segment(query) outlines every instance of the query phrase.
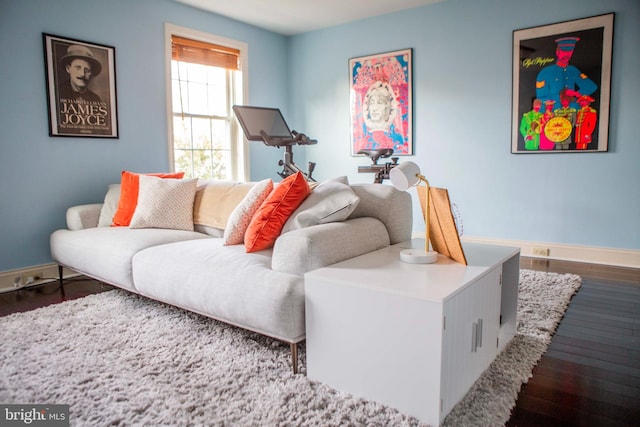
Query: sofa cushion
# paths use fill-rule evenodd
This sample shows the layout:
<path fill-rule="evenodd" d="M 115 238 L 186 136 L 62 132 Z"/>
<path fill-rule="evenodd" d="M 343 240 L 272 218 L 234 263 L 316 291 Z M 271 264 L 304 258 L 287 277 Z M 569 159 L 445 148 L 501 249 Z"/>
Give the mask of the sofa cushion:
<path fill-rule="evenodd" d="M 111 184 L 108 187 L 107 195 L 106 193 L 103 204 L 100 213 L 98 224 L 99 227 L 107 226 L 111 226 L 113 222 L 113 218 L 117 210 L 121 192 L 120 189 L 122 184 Z"/>
<path fill-rule="evenodd" d="M 203 239 L 152 247 L 139 252 L 133 257 L 133 276 L 137 289 L 142 295 L 279 339 L 298 342 L 304 335 L 304 277 L 271 271 L 271 250 L 246 254 L 243 245 L 223 246 L 221 239 Z"/>
<path fill-rule="evenodd" d="M 359 198 L 354 192 L 348 184 L 345 177 L 324 181 L 314 188 L 309 195 L 293 213 L 284 226 L 282 230 L 282 234 L 297 229 L 325 223 L 342 221 L 346 220 L 355 209 L 359 202 Z"/>
<path fill-rule="evenodd" d="M 203 225 L 194 224 L 194 231 L 195 231 L 206 234 L 212 237 L 222 238 L 224 234 L 225 230 L 213 227 L 211 227 Z"/>
<path fill-rule="evenodd" d="M 254 252 L 264 250 L 272 247 L 275 241 L 280 234 L 283 226 L 293 212 L 303 201 L 309 195 L 310 189 L 305 177 L 302 173 L 298 172 L 287 177 L 277 185 L 260 207 L 253 217 L 245 234 L 244 243 L 247 252 Z"/>
<path fill-rule="evenodd" d="M 132 291 L 136 291 L 133 283 L 131 262 L 133 255 L 143 249 L 153 246 L 180 241 L 211 238 L 201 233 L 178 230 L 158 229 L 133 229 L 126 227 L 99 227 L 75 231 L 65 230 L 57 230 L 50 236 L 50 247 L 53 260 L 76 271 L 97 279 Z"/>
<path fill-rule="evenodd" d="M 388 231 L 391 245 L 411 239 L 412 229 L 412 201 L 410 193 L 406 191 L 401 191 L 390 185 L 370 184 L 355 184 L 351 186 L 353 191 L 358 195 L 360 201 L 350 218 L 371 217 L 379 219 L 386 227 Z"/>
<path fill-rule="evenodd" d="M 385 226 L 382 222 L 374 218 L 358 218 L 345 221 L 329 223 L 295 230 L 280 236 L 277 240 L 273 249 L 272 262 L 272 270 L 297 275 L 302 275 L 307 272 L 376 250 L 389 245 L 389 235 Z"/>
<path fill-rule="evenodd" d="M 137 205 L 130 224 L 130 228 L 158 228 L 193 231 L 193 208 L 197 179 L 180 180 L 176 179 L 164 179 L 144 175 L 139 177 L 139 192 Z"/>
<path fill-rule="evenodd" d="M 193 210 L 193 220 L 194 224 L 221 229 L 225 229 L 229 218 L 234 209 L 237 207 L 254 185 L 254 183 L 248 182 L 222 181 L 202 181 L 199 185 L 196 193 Z"/>
<path fill-rule="evenodd" d="M 122 171 L 121 178 L 121 192 L 117 210 L 113 218 L 112 226 L 129 226 L 132 217 L 135 211 L 137 203 L 139 187 L 139 174 L 127 171 Z M 180 179 L 184 177 L 184 172 L 179 172 L 175 173 L 157 173 L 145 174 L 147 175 L 156 176 L 162 178 L 171 178 Z"/>
<path fill-rule="evenodd" d="M 245 233 L 254 215 L 273 189 L 273 183 L 271 179 L 267 179 L 257 183 L 246 195 L 240 203 L 233 211 L 229 217 L 223 236 L 223 245 L 235 245 L 243 243 Z"/>

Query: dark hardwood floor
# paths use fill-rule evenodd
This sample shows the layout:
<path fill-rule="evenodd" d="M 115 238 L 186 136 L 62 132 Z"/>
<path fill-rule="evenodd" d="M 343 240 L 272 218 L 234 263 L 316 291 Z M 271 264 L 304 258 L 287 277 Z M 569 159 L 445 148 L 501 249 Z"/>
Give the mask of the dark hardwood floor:
<path fill-rule="evenodd" d="M 560 426 L 564 427 L 581 426 L 640 426 L 640 269 L 622 268 L 551 260 L 547 261 L 521 257 L 521 268 L 542 271 L 579 274 L 582 278 L 582 286 L 571 302 L 549 348 L 533 371 L 533 376 L 520 392 L 517 403 L 507 427 Z M 67 280 L 62 288 L 57 282 L 36 287 L 0 294 L 0 316 L 26 311 L 99 292 L 110 290 L 111 286 L 83 277 Z"/>
<path fill-rule="evenodd" d="M 41 307 L 83 297 L 88 295 L 113 289 L 114 287 L 92 279 L 87 278 L 83 276 L 80 276 L 69 279 L 65 279 L 64 286 L 60 286 L 57 281 L 35 286 L 20 289 L 15 291 L 0 293 L 0 317 L 15 313 L 29 311 Z"/>
<path fill-rule="evenodd" d="M 640 269 L 620 268 L 570 262 L 537 260 L 522 257 L 521 268 L 562 273 L 573 273 L 582 276 L 582 286 L 571 302 L 557 330 L 547 351 L 533 371 L 533 376 L 521 390 L 510 420 L 506 425 L 510 427 L 522 427 L 543 426 L 547 427 L 598 426 L 640 426 Z"/>

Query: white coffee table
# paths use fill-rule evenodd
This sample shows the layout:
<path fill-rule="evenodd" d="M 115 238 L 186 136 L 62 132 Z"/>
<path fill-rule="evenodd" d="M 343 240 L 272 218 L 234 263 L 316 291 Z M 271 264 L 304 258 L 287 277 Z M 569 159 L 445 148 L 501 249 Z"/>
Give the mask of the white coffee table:
<path fill-rule="evenodd" d="M 410 247 L 424 247 L 423 241 L 416 240 L 392 246 L 305 274 L 307 376 L 343 391 L 388 405 L 435 426 L 439 424 L 515 334 L 519 272 L 519 248 L 470 244 L 463 244 L 469 266 L 465 266 L 440 255 L 436 264 L 420 265 L 403 263 L 399 259 L 400 250 Z"/>

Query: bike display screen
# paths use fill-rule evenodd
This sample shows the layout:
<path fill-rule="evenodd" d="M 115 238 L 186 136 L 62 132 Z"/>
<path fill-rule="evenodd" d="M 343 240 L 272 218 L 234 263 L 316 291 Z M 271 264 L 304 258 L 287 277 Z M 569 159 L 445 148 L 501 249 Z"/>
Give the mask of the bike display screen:
<path fill-rule="evenodd" d="M 242 106 L 234 105 L 233 109 L 247 139 L 254 141 L 262 141 L 263 138 L 260 132 L 264 131 L 270 138 L 291 139 L 293 136 L 281 112 L 278 108 L 255 107 L 249 106 Z"/>

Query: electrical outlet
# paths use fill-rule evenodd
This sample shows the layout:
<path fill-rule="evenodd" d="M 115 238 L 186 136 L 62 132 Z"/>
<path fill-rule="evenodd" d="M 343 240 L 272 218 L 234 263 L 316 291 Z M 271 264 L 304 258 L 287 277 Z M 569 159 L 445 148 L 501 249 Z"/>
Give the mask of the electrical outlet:
<path fill-rule="evenodd" d="M 22 283 L 25 287 L 26 286 L 33 284 L 43 278 L 43 273 L 41 272 L 31 272 L 28 274 L 26 274 L 22 276 Z"/>
<path fill-rule="evenodd" d="M 533 247 L 531 251 L 533 255 L 544 256 L 549 256 L 549 252 L 550 252 L 549 248 Z"/>

